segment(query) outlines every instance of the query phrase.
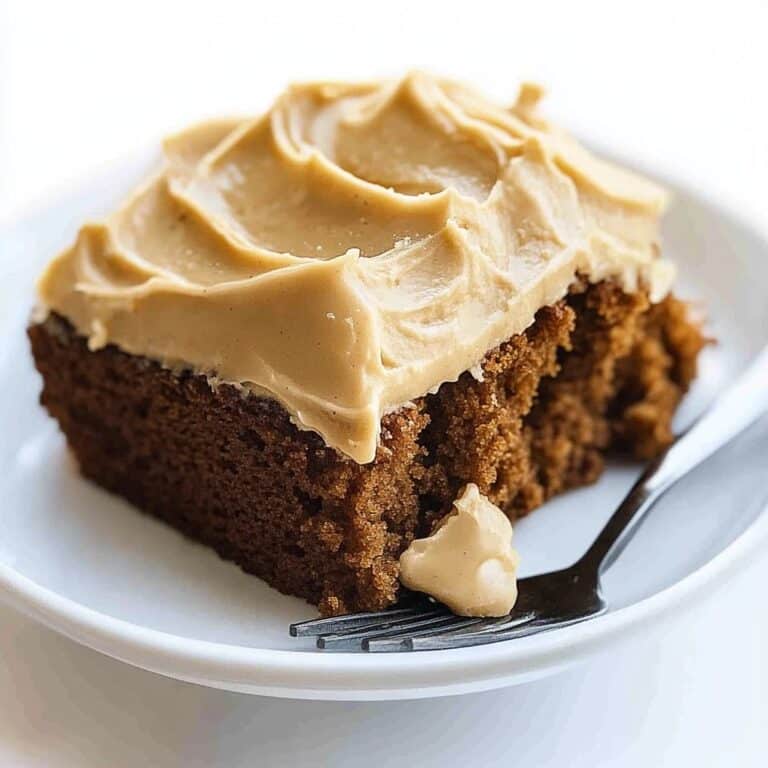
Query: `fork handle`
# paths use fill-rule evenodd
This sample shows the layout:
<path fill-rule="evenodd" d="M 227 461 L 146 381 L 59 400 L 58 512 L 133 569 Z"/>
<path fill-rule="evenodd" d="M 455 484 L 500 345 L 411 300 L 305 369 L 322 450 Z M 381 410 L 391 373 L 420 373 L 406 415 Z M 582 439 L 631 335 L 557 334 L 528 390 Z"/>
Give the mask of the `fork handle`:
<path fill-rule="evenodd" d="M 661 495 L 686 474 L 734 438 L 768 411 L 768 347 L 766 347 L 736 382 L 718 397 L 710 408 L 663 453 L 648 466 L 604 527 L 581 561 L 601 572 L 610 566 L 621 553 L 639 527 L 646 514 Z"/>

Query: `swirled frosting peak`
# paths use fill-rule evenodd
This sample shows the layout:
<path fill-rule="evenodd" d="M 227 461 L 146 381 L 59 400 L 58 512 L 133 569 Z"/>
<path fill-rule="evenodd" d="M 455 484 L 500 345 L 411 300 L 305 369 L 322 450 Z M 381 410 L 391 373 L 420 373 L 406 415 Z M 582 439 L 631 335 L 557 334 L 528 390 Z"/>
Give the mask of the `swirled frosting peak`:
<path fill-rule="evenodd" d="M 175 366 L 181 365 L 250 387 L 281 402 L 298 426 L 319 432 L 329 444 L 361 463 L 374 459 L 382 415 L 475 367 L 492 347 L 529 326 L 538 308 L 562 298 L 578 272 L 595 281 L 612 277 L 630 291 L 642 284 L 656 300 L 670 287 L 672 266 L 657 257 L 658 221 L 665 194 L 651 183 L 601 161 L 536 114 L 539 89 L 525 85 L 512 108 L 499 107 L 466 86 L 414 72 L 399 81 L 364 84 L 317 83 L 290 87 L 267 113 L 253 119 L 215 121 L 195 126 L 165 141 L 163 167 L 104 222 L 85 224 L 73 245 L 50 264 L 38 285 L 42 304 L 68 318 L 94 348 L 107 344 Z"/>

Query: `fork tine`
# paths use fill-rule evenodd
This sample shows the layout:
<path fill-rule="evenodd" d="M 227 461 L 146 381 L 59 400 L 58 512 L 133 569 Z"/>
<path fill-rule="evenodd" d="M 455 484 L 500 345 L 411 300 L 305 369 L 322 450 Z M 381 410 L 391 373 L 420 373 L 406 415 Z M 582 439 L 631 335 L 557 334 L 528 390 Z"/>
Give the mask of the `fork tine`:
<path fill-rule="evenodd" d="M 416 637 L 409 644 L 409 650 L 429 650 L 450 649 L 494 643 L 540 633 L 573 625 L 594 617 L 604 611 L 600 610 L 589 614 L 571 618 L 563 617 L 547 619 L 535 619 L 509 628 L 496 630 L 492 628 L 483 631 Z"/>
<path fill-rule="evenodd" d="M 341 649 L 361 648 L 363 640 L 407 634 L 409 636 L 416 631 L 436 627 L 455 624 L 462 617 L 457 617 L 450 612 L 444 611 L 436 615 L 426 616 L 422 614 L 395 623 L 391 623 L 383 629 L 376 627 L 367 627 L 358 632 L 322 635 L 317 638 L 317 648 L 340 650 Z"/>
<path fill-rule="evenodd" d="M 489 630 L 474 632 L 459 633 L 455 635 L 437 636 L 414 638 L 410 645 L 410 650 L 427 650 L 452 649 L 494 643 L 535 634 L 549 628 L 554 628 L 554 625 L 545 625 L 534 621 L 530 621 L 508 630 L 496 632 Z"/>
<path fill-rule="evenodd" d="M 536 619 L 537 615 L 536 611 L 527 611 L 523 612 L 514 612 L 508 616 L 492 619 L 487 619 L 484 625 L 473 630 L 473 632 L 481 633 L 490 632 L 494 632 L 511 629 L 531 622 Z"/>
<path fill-rule="evenodd" d="M 335 634 L 347 631 L 369 627 L 385 626 L 395 621 L 403 620 L 412 617 L 432 615 L 439 613 L 447 613 L 447 609 L 440 606 L 432 606 L 412 606 L 400 608 L 394 608 L 381 611 L 350 614 L 341 616 L 316 619 L 291 624 L 289 628 L 290 635 L 294 637 L 301 637 L 316 636 L 324 634 Z"/>
<path fill-rule="evenodd" d="M 455 621 L 433 627 L 428 627 L 405 635 L 401 634 L 392 635 L 388 633 L 381 637 L 372 637 L 364 639 L 361 644 L 363 650 L 370 652 L 393 652 L 409 650 L 410 642 L 413 638 L 424 636 L 434 636 L 471 629 L 484 621 L 481 617 L 457 617 Z"/>
<path fill-rule="evenodd" d="M 416 646 L 415 640 L 426 641 L 439 637 L 454 637 L 458 639 L 467 636 L 473 637 L 487 633 L 491 633 L 500 627 L 506 629 L 527 624 L 535 619 L 535 612 L 528 612 L 521 615 L 517 615 L 513 618 L 503 617 L 491 619 L 479 618 L 461 620 L 445 626 L 439 626 L 436 631 L 429 628 L 403 636 L 395 637 L 386 636 L 379 639 L 364 641 L 362 647 L 369 652 L 390 652 L 416 650 L 421 648 Z M 463 647 L 457 645 L 449 647 Z"/>

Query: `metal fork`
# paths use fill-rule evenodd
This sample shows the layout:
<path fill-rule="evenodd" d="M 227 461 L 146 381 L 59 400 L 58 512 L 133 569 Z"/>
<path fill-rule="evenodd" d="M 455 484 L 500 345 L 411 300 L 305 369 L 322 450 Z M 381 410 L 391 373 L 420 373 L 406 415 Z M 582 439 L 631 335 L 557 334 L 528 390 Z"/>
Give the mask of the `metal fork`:
<path fill-rule="evenodd" d="M 376 612 L 354 614 L 295 623 L 290 626 L 290 634 L 295 637 L 316 636 L 318 648 L 330 650 L 362 650 L 372 652 L 387 652 L 446 649 L 492 643 L 547 631 L 583 621 L 604 613 L 607 607 L 601 593 L 600 577 L 622 552 L 655 502 L 677 481 L 748 427 L 768 410 L 768 351 L 766 347 L 735 383 L 716 399 L 712 406 L 660 456 L 647 467 L 584 555 L 569 568 L 521 579 L 518 584 L 519 596 L 513 612 L 503 618 L 468 618 L 454 615 L 446 608 L 424 597 L 416 598 L 413 604 Z"/>

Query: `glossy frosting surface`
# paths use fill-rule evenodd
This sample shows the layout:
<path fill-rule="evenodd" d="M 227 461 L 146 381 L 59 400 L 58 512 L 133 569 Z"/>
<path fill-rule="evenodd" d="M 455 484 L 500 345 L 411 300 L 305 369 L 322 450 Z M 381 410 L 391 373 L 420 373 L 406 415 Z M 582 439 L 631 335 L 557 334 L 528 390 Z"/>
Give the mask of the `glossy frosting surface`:
<path fill-rule="evenodd" d="M 513 107 L 499 107 L 467 87 L 416 72 L 398 81 L 357 84 L 318 83 L 289 87 L 268 112 L 254 119 L 216 121 L 198 125 L 165 141 L 163 167 L 104 222 L 85 224 L 73 246 L 53 260 L 39 282 L 40 303 L 68 318 L 95 349 L 110 342 L 128 352 L 204 372 L 278 399 L 299 427 L 317 431 L 327 443 L 361 463 L 374 459 L 382 415 L 474 368 L 491 348 L 530 325 L 538 309 L 563 297 L 578 271 L 593 281 L 612 278 L 631 292 L 644 285 L 656 301 L 667 292 L 675 271 L 658 256 L 658 221 L 666 196 L 656 185 L 598 159 L 537 115 L 538 88 L 524 85 Z"/>

